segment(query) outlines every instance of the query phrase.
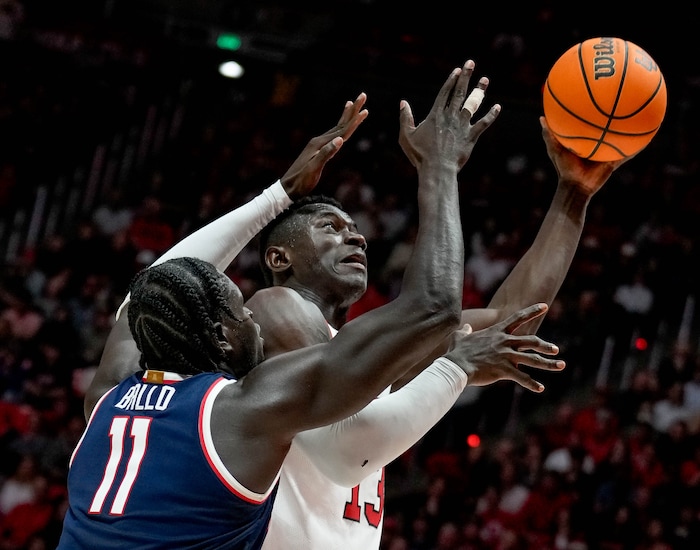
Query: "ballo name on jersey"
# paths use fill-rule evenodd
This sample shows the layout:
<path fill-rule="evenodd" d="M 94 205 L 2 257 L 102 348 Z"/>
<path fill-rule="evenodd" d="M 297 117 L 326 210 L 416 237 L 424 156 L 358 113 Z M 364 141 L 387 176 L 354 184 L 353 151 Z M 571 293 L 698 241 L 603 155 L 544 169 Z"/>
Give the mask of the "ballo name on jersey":
<path fill-rule="evenodd" d="M 171 386 L 143 384 L 137 383 L 128 390 L 115 407 L 125 410 L 165 410 L 175 392 L 175 388 Z"/>

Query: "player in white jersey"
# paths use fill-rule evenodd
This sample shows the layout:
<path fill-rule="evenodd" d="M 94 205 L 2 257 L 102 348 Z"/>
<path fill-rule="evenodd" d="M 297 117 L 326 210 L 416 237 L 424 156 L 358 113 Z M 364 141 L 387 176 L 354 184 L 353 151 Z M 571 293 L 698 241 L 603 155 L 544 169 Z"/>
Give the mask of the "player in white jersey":
<path fill-rule="evenodd" d="M 437 361 L 399 391 L 383 394 L 359 413 L 334 425 L 297 434 L 284 463 L 280 487 L 265 548 L 373 549 L 379 546 L 383 516 L 383 467 L 417 441 L 445 414 L 468 383 L 483 385 L 499 378 L 493 377 L 486 381 L 468 380 L 450 366 Z M 556 295 L 578 243 L 588 202 L 616 167 L 613 163 L 586 163 L 559 147 L 543 125 L 543 135 L 549 154 L 560 176 L 558 188 L 548 214 L 533 245 L 493 299 L 493 309 L 465 311 L 462 316 L 480 327 L 490 325 L 535 297 L 542 296 L 547 303 Z M 327 327 L 342 323 L 342 313 L 365 292 L 366 279 L 354 279 L 350 288 L 323 287 L 324 280 L 312 275 L 305 283 L 309 286 L 294 288 L 283 283 L 260 292 L 248 304 L 262 328 L 267 356 L 328 340 L 332 336 Z M 318 181 L 320 170 L 303 179 L 304 164 L 313 156 L 313 147 L 308 147 L 285 176 L 250 203 L 203 228 L 180 243 L 162 259 L 190 254 L 205 259 L 224 269 L 254 234 L 291 203 L 289 196 L 298 196 L 310 192 Z M 500 364 L 501 379 L 511 379 L 533 391 L 542 391 L 542 387 L 521 370 L 508 371 Z M 298 265 L 282 255 L 272 255 L 272 264 L 283 271 L 294 267 L 295 283 L 301 280 Z M 406 135 L 402 134 L 401 142 L 410 159 L 415 154 Z M 315 286 L 337 300 L 321 300 Z M 290 175 L 295 173 L 299 187 L 290 189 Z M 533 333 L 540 323 L 536 319 L 528 325 L 528 332 Z M 540 260 L 549 255 L 547 264 Z"/>
<path fill-rule="evenodd" d="M 279 491 L 267 536 L 263 545 L 264 550 L 299 548 L 323 550 L 377 550 L 380 544 L 384 507 L 384 467 L 414 444 L 449 410 L 463 388 L 459 382 L 434 371 L 434 365 L 400 390 L 383 394 L 360 412 L 341 422 L 297 434 L 282 468 Z M 264 228 L 260 240 L 261 263 L 267 271 L 272 287 L 258 291 L 247 303 L 256 316 L 266 341 L 267 356 L 326 341 L 330 337 L 325 325 L 342 326 L 344 313 L 364 292 L 363 282 L 342 280 L 320 260 L 327 252 L 321 246 L 307 251 L 294 243 L 293 233 L 279 228 L 293 221 L 294 214 L 289 210 Z M 562 284 L 579 242 L 589 201 L 622 162 L 596 163 L 584 160 L 562 148 L 552 136 L 541 118 L 543 140 L 559 177 L 555 194 L 535 240 L 495 294 L 486 309 L 462 311 L 462 321 L 477 329 L 492 325 L 529 302 L 552 302 Z M 522 333 L 535 334 L 542 317 L 521 328 Z M 292 325 L 296 330 L 284 330 Z"/>

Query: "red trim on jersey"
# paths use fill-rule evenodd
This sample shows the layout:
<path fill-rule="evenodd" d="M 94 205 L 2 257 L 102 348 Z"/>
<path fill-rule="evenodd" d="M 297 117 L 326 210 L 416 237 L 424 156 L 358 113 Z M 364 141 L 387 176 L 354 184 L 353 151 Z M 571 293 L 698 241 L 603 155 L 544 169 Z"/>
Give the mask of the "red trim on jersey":
<path fill-rule="evenodd" d="M 72 464 L 75 456 L 81 446 L 86 434 L 89 427 L 94 417 L 97 410 L 111 392 L 115 390 L 117 386 L 114 386 L 108 390 L 99 398 L 94 407 L 87 421 L 83 432 L 70 457 L 69 462 L 69 468 Z"/>
<path fill-rule="evenodd" d="M 227 379 L 221 378 L 213 383 L 207 391 L 204 396 L 201 403 L 199 413 L 199 433 L 200 445 L 204 455 L 210 467 L 225 487 L 226 487 L 234 494 L 246 502 L 257 505 L 263 504 L 269 496 L 259 500 L 253 499 L 237 490 L 237 488 L 227 481 L 218 468 L 208 452 L 206 444 L 204 440 L 204 429 L 203 425 L 204 417 L 204 411 L 211 393 L 221 384 L 227 383 Z"/>

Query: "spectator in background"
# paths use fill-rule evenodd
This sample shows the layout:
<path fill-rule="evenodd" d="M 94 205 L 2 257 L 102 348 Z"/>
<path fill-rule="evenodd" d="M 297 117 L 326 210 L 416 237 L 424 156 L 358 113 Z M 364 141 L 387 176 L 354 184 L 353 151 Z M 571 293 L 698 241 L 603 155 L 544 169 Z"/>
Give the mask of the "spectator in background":
<path fill-rule="evenodd" d="M 499 235 L 493 239 L 484 241 L 481 246 L 473 251 L 471 256 L 466 259 L 465 272 L 474 279 L 476 290 L 484 296 L 490 298 L 494 291 L 510 272 L 515 264 L 515 260 L 506 253 L 507 236 Z"/>
<path fill-rule="evenodd" d="M 0 319 L 9 328 L 10 336 L 22 342 L 29 342 L 37 335 L 45 320 L 45 315 L 35 307 L 31 294 L 24 286 L 17 286 L 11 289 L 0 286 Z"/>
<path fill-rule="evenodd" d="M 671 342 L 670 347 L 662 358 L 658 368 L 658 378 L 661 389 L 665 390 L 670 387 L 673 383 L 678 382 L 684 383 L 691 379 L 696 368 L 697 354 L 694 352 L 688 339 L 682 337 L 678 337 Z"/>
<path fill-rule="evenodd" d="M 134 217 L 134 209 L 126 203 L 124 192 L 122 188 L 117 187 L 110 190 L 104 200 L 93 212 L 91 220 L 101 235 L 105 237 L 111 237 L 118 233 L 127 229 L 131 224 Z"/>
<path fill-rule="evenodd" d="M 21 431 L 17 433 L 13 439 L 7 446 L 7 450 L 16 456 L 25 457 L 33 457 L 35 460 L 36 471 L 40 471 L 39 464 L 40 458 L 48 446 L 50 441 L 50 435 L 44 430 L 44 420 L 42 415 L 42 411 L 31 406 L 26 408 L 26 421 Z"/>
<path fill-rule="evenodd" d="M 89 273 L 95 272 L 106 275 L 105 268 L 110 252 L 109 242 L 107 238 L 101 235 L 96 226 L 90 218 L 86 217 L 79 221 L 74 231 L 74 235 L 66 244 L 65 248 L 66 260 L 72 275 L 72 282 L 77 285 Z"/>
<path fill-rule="evenodd" d="M 191 211 L 187 208 L 178 231 L 178 237 L 183 238 L 218 218 L 219 216 L 224 214 L 228 210 L 222 210 L 221 205 L 216 195 L 210 191 L 206 191 L 200 197 L 196 207 Z"/>
<path fill-rule="evenodd" d="M 651 517 L 648 523 L 643 524 L 642 538 L 634 550 L 677 550 L 672 547 L 669 541 L 668 535 L 666 532 L 665 523 L 661 517 Z"/>
<path fill-rule="evenodd" d="M 381 283 L 368 281 L 366 290 L 362 297 L 351 305 L 348 309 L 347 318 L 347 322 L 368 311 L 375 309 L 389 302 L 389 298 L 385 289 Z"/>
<path fill-rule="evenodd" d="M 688 459 L 692 457 L 694 444 L 694 438 L 693 434 L 697 434 L 697 428 L 691 429 L 690 425 L 686 422 L 682 420 L 678 420 L 669 427 L 667 433 L 657 435 L 655 449 L 658 457 L 669 476 L 669 482 L 673 483 L 677 483 L 680 478 L 681 465 Z"/>
<path fill-rule="evenodd" d="M 626 426 L 630 426 L 642 421 L 649 422 L 650 420 L 651 408 L 653 404 L 660 396 L 658 378 L 655 371 L 647 366 L 643 366 L 634 370 L 631 375 L 629 385 L 625 388 L 619 391 L 614 403 L 615 410 L 619 417 L 622 424 Z"/>
<path fill-rule="evenodd" d="M 539 550 L 553 546 L 554 536 L 561 527 L 562 514 L 567 523 L 566 528 L 570 531 L 569 518 L 569 512 L 574 497 L 567 489 L 559 473 L 549 470 L 544 470 L 532 488 L 523 504 L 512 521 L 511 527 L 525 537 L 527 550 Z M 574 535 L 570 532 L 566 532 L 567 537 Z"/>
<path fill-rule="evenodd" d="M 62 493 L 60 486 L 56 488 L 50 486 L 49 481 L 45 476 L 40 474 L 33 479 L 33 495 L 31 500 L 17 505 L 6 515 L 0 519 L 0 550 L 17 550 L 26 548 L 31 538 L 40 533 L 48 526 L 54 513 L 56 499 L 61 497 Z"/>
<path fill-rule="evenodd" d="M 590 385 L 595 378 L 596 369 L 600 363 L 604 348 L 605 340 L 609 333 L 605 317 L 606 310 L 600 291 L 591 286 L 586 282 L 584 287 L 578 289 L 571 299 L 571 309 L 567 315 L 567 325 L 569 329 L 568 347 L 566 357 L 571 380 L 579 383 L 586 382 Z M 625 350 L 629 349 L 625 344 Z"/>
<path fill-rule="evenodd" d="M 654 429 L 660 434 L 667 433 L 675 421 L 693 422 L 692 411 L 685 405 L 684 396 L 684 384 L 680 381 L 673 381 L 664 391 L 663 397 L 653 403 L 651 411 L 651 423 Z"/>
<path fill-rule="evenodd" d="M 578 410 L 574 416 L 572 423 L 573 428 L 579 435 L 581 444 L 597 466 L 609 458 L 615 446 L 621 439 L 622 435 L 620 429 L 619 420 L 612 406 L 612 395 L 610 390 L 606 388 L 597 388 L 593 395 L 590 403 Z"/>
<path fill-rule="evenodd" d="M 137 209 L 128 230 L 128 235 L 131 243 L 137 251 L 148 251 L 155 255 L 160 255 L 174 244 L 176 236 L 173 228 L 164 217 L 161 199 L 153 195 L 148 195 L 142 199 L 141 203 Z"/>
<path fill-rule="evenodd" d="M 103 266 L 104 272 L 109 274 L 108 282 L 115 302 L 119 302 L 126 294 L 129 281 L 136 273 L 141 266 L 138 264 L 137 259 L 139 252 L 132 243 L 128 234 L 128 229 L 117 232 L 111 236 L 108 244 L 109 252 Z M 149 250 L 145 253 L 153 255 Z M 143 266 L 148 265 L 148 261 Z"/>
<path fill-rule="evenodd" d="M 417 226 L 414 224 L 409 224 L 402 236 L 390 249 L 387 257 L 384 261 L 379 276 L 386 287 L 389 299 L 395 298 L 399 292 L 404 271 L 413 249 L 417 232 Z"/>
<path fill-rule="evenodd" d="M 88 326 L 92 325 L 97 314 L 111 305 L 109 301 L 109 295 L 110 291 L 109 280 L 106 276 L 96 272 L 86 272 L 84 276 L 75 281 L 75 287 L 70 297 L 66 298 L 66 307 L 70 313 L 70 317 L 77 335 L 83 333 Z"/>
<path fill-rule="evenodd" d="M 695 367 L 692 373 L 692 377 L 684 383 L 684 405 L 694 414 L 700 415 L 700 361 L 698 361 L 696 355 Z"/>
<path fill-rule="evenodd" d="M 68 247 L 69 236 L 60 234 L 47 235 L 33 250 L 26 252 L 32 257 L 27 276 L 27 285 L 35 299 L 40 296 L 42 292 L 46 291 L 46 285 L 65 287 L 68 284 L 73 267 L 70 262 Z M 49 295 L 54 296 L 58 293 L 52 290 Z"/>
<path fill-rule="evenodd" d="M 632 337 L 639 336 L 650 338 L 655 336 L 654 331 L 652 314 L 654 303 L 654 294 L 647 282 L 647 275 L 643 268 L 637 266 L 630 276 L 618 284 L 613 293 L 613 301 L 618 307 L 619 314 L 617 324 L 616 333 L 621 343 L 630 342 Z"/>
<path fill-rule="evenodd" d="M 679 509 L 677 514 L 672 515 L 667 524 L 666 536 L 673 550 L 694 550 L 700 547 L 700 519 L 697 515 L 695 507 L 690 503 L 694 501 L 683 500 L 680 504 Z"/>
<path fill-rule="evenodd" d="M 402 202 L 401 196 L 396 192 L 389 191 L 381 197 L 378 212 L 378 217 L 381 224 L 383 240 L 392 243 L 399 239 L 410 222 L 413 211 L 410 206 Z"/>
<path fill-rule="evenodd" d="M 473 309 L 486 307 L 487 302 L 483 294 L 477 289 L 476 282 L 474 275 L 472 273 L 465 271 L 463 286 L 462 301 L 462 309 Z M 555 339 L 554 341 L 559 341 Z"/>
<path fill-rule="evenodd" d="M 614 302 L 622 307 L 622 308 L 631 318 L 633 325 L 637 325 L 640 321 L 644 317 L 651 313 L 654 302 L 654 295 L 647 283 L 647 279 L 645 271 L 641 268 L 636 268 L 630 280 L 622 282 L 617 286 L 613 295 Z"/>
<path fill-rule="evenodd" d="M 360 170 L 352 168 L 347 168 L 338 174 L 338 181 L 334 195 L 334 198 L 340 202 L 346 209 L 349 214 L 354 220 L 357 214 L 364 216 L 367 207 L 373 204 L 376 199 L 376 193 L 373 187 L 366 182 L 363 174 Z M 358 231 L 364 235 L 367 229 L 371 236 L 373 227 L 363 227 L 358 224 Z"/>
<path fill-rule="evenodd" d="M 78 442 L 85 427 L 85 422 L 82 411 L 69 410 L 61 425 L 52 432 L 52 436 L 45 446 L 39 461 L 40 468 L 48 477 L 50 481 L 64 485 L 67 476 L 70 457 Z"/>
<path fill-rule="evenodd" d="M 98 364 L 109 334 L 113 325 L 113 311 L 106 306 L 98 305 L 93 312 L 91 322 L 84 324 L 79 332 L 79 344 L 78 349 L 81 350 L 81 357 L 83 365 L 96 365 Z"/>
<path fill-rule="evenodd" d="M 517 467 L 517 462 L 509 460 L 501 464 L 498 480 L 498 510 L 500 518 L 506 528 L 512 528 L 517 524 L 517 519 L 530 495 L 531 489 L 524 483 L 520 479 Z"/>
<path fill-rule="evenodd" d="M 15 454 L 16 459 L 13 471 L 7 479 L 5 479 L 0 487 L 0 515 L 5 516 L 14 508 L 19 504 L 31 502 L 34 498 L 36 489 L 35 480 L 39 475 L 37 458 L 31 454 Z"/>

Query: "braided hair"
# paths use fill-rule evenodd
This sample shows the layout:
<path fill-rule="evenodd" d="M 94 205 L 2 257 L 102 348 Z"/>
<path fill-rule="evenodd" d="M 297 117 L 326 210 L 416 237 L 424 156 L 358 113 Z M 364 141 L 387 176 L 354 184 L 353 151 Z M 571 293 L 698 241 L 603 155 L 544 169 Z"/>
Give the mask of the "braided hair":
<path fill-rule="evenodd" d="M 141 355 L 140 366 L 160 369 L 185 374 L 220 371 L 228 364 L 226 355 L 219 345 L 215 324 L 227 316 L 235 318 L 229 304 L 229 284 L 224 276 L 210 263 L 194 258 L 177 258 L 142 270 L 131 281 L 129 289 L 131 296 L 128 312 L 129 327 Z"/>
<path fill-rule="evenodd" d="M 323 195 L 313 195 L 300 198 L 294 202 L 263 228 L 259 235 L 259 261 L 265 282 L 270 287 L 273 283 L 272 271 L 267 267 L 265 259 L 267 248 L 272 245 L 289 242 L 299 227 L 295 222 L 300 216 L 311 214 L 314 210 L 311 206 L 322 204 L 330 205 L 342 210 L 343 208 L 340 202 L 333 198 Z"/>

